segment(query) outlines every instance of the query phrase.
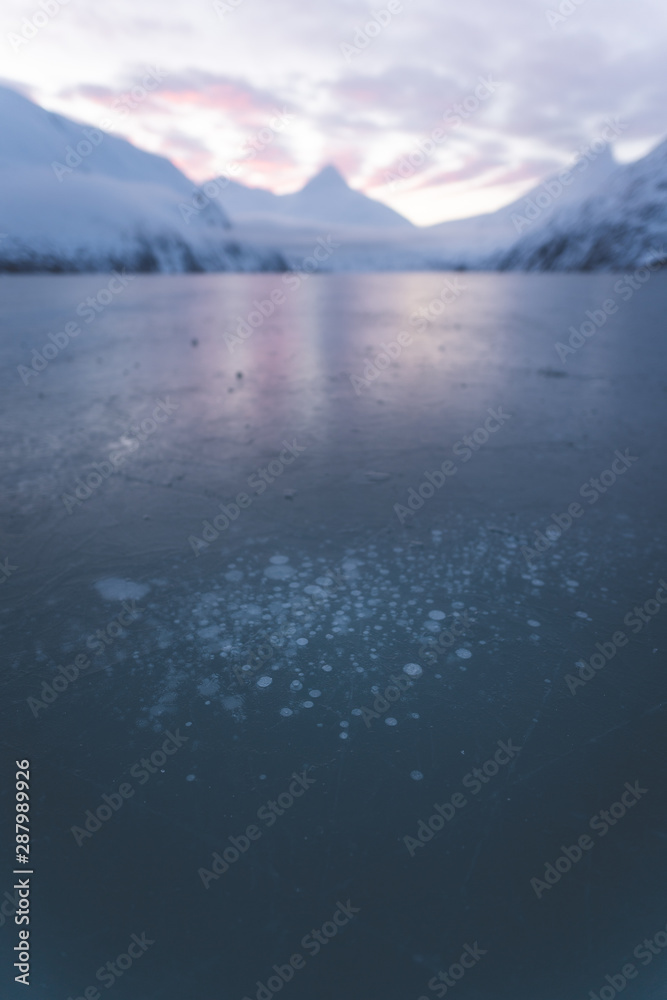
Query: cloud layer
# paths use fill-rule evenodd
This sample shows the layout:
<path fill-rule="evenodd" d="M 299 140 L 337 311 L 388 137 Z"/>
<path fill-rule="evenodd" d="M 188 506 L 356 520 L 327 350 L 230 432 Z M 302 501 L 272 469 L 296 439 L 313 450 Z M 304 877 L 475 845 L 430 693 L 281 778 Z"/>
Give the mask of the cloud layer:
<path fill-rule="evenodd" d="M 142 0 L 140 11 L 127 0 L 108 5 L 96 0 L 77 6 L 52 0 L 48 17 L 22 0 L 7 0 L 0 14 L 4 77 L 50 109 L 97 124 L 116 108 L 116 132 L 149 149 L 168 156 L 197 181 L 222 172 L 230 162 L 240 164 L 239 180 L 283 192 L 297 188 L 325 163 L 334 162 L 352 183 L 423 224 L 494 209 L 570 159 L 599 132 L 607 116 L 618 116 L 628 123 L 617 150 L 625 158 L 641 154 L 667 133 L 665 110 L 667 7 L 659 0 L 558 0 L 471 0 L 455 7 L 437 0 L 333 0 L 323 5 L 304 5 L 302 0 L 207 0 L 188 8 L 172 0 Z M 141 79 L 155 66 L 163 76 L 159 87 L 141 98 Z M 276 114 L 290 115 L 289 123 L 266 139 Z M 491 93 L 474 103 L 483 80 L 494 82 Z M 410 165 L 398 183 L 390 179 L 407 159 Z M 245 150 L 262 145 L 244 164 Z"/>

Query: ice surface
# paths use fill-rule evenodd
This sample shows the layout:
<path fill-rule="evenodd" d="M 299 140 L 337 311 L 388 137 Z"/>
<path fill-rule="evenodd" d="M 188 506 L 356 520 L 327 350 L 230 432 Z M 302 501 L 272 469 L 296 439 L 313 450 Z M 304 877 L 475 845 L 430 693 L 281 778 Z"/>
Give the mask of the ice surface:
<path fill-rule="evenodd" d="M 95 584 L 95 588 L 105 601 L 113 601 L 140 600 L 150 591 L 149 585 L 141 584 L 124 579 L 112 577 L 108 577 L 98 581 Z"/>
<path fill-rule="evenodd" d="M 96 277 L 3 278 L 4 495 L 10 512 L 2 557 L 20 568 L 3 585 L 2 631 L 8 744 L 29 749 L 38 767 L 40 828 L 41 890 L 54 912 L 39 960 L 63 971 L 57 995 L 77 995 L 136 929 L 159 941 L 126 982 L 133 996 L 255 996 L 253 984 L 297 950 L 304 934 L 331 918 L 337 898 L 361 906 L 359 920 L 326 948 L 288 989 L 319 997 L 419 997 L 431 977 L 455 961 L 465 940 L 488 948 L 488 979 L 464 986 L 474 997 L 536 997 L 569 976 L 563 997 L 586 996 L 619 954 L 661 926 L 665 857 L 661 797 L 652 793 L 539 902 L 528 881 L 587 829 L 589 817 L 615 800 L 627 780 L 659 790 L 664 774 L 664 609 L 574 696 L 564 678 L 623 625 L 624 614 L 653 596 L 667 561 L 661 464 L 665 418 L 664 278 L 657 274 L 568 365 L 566 378 L 543 376 L 561 331 L 609 295 L 614 276 L 465 275 L 470 290 L 358 397 L 347 377 L 437 294 L 443 275 L 316 277 L 230 358 L 220 333 L 271 291 L 270 276 L 137 277 L 133 301 L 100 317 L 93 337 L 77 339 L 26 387 L 15 370 L 95 287 Z M 165 393 L 181 405 L 132 466 L 111 477 L 69 516 L 59 495 Z M 280 488 L 266 491 L 207 549 L 195 556 L 187 539 L 279 451 L 283 436 L 308 448 L 285 474 L 299 493 L 287 503 Z M 610 461 L 615 448 L 631 448 L 641 460 L 529 567 L 523 551 Z M 405 524 L 393 510 L 499 404 L 513 417 Z M 294 772 L 315 778 L 313 786 L 206 892 L 196 873 L 254 822 L 262 804 L 287 792 Z M 68 831 L 163 743 L 167 730 L 189 739 L 81 849 Z M 110 579 L 145 587 L 140 616 L 97 656 L 85 643 L 122 611 L 119 591 L 109 603 L 94 583 Z M 95 656 L 94 673 L 81 675 L 34 719 L 27 702 L 82 652 Z M 459 790 L 468 804 L 412 858 L 402 842 Z M 510 740 L 522 750 L 475 796 L 461 780 Z M 122 872 L 138 878 L 131 924 Z M 371 485 L 353 477 L 373 467 L 392 475 Z M 273 578 L 264 571 L 288 566 L 290 576 Z M 448 631 L 455 622 L 465 630 L 452 644 Z M 91 943 L 82 960 L 71 941 Z"/>

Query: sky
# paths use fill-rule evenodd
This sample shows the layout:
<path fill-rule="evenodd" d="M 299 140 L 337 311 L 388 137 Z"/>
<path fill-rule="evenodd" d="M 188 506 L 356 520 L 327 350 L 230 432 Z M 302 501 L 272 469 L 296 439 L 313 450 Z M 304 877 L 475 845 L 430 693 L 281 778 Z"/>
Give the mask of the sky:
<path fill-rule="evenodd" d="M 572 162 L 604 129 L 607 118 L 621 123 L 613 154 L 624 163 L 643 155 L 667 135 L 667 4 L 662 0 L 391 0 L 322 0 L 317 4 L 303 0 L 115 0 L 5 0 L 0 11 L 1 79 L 50 110 L 102 127 L 172 161 L 197 183 L 221 174 L 280 194 L 297 190 L 323 166 L 333 162 L 352 186 L 390 205 L 420 226 L 491 211 L 515 199 L 549 174 Z"/>

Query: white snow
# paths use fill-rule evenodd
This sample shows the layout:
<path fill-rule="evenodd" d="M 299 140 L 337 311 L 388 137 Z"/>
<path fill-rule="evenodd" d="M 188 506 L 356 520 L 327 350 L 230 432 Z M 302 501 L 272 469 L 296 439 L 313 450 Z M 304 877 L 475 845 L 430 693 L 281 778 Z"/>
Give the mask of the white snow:
<path fill-rule="evenodd" d="M 221 203 L 235 222 L 259 222 L 294 225 L 305 222 L 319 227 L 328 225 L 412 229 L 412 223 L 389 207 L 349 187 L 345 180 L 337 169 L 331 165 L 324 168 L 299 191 L 289 195 L 277 195 L 265 189 L 248 187 L 227 179 L 218 179 Z"/>
<path fill-rule="evenodd" d="M 654 262 L 667 263 L 665 244 L 667 233 L 667 140 L 639 161 L 622 166 L 618 165 L 604 174 L 605 159 L 597 169 L 595 163 L 579 198 L 562 196 L 555 202 L 554 209 L 527 230 L 501 262 L 504 266 L 524 270 L 620 270 Z"/>
<path fill-rule="evenodd" d="M 130 271 L 245 270 L 265 269 L 276 264 L 275 256 L 236 245 L 230 234 L 230 223 L 220 206 L 212 202 L 186 220 L 180 205 L 191 206 L 197 187 L 166 158 L 140 150 L 125 140 L 45 110 L 12 89 L 0 86 L 0 233 L 0 263 L 34 267 L 95 271 L 126 267 Z"/>
<path fill-rule="evenodd" d="M 667 257 L 667 141 L 637 162 L 619 166 L 607 146 L 583 168 L 573 164 L 570 184 L 560 185 L 561 172 L 495 213 L 426 227 L 414 226 L 391 208 L 350 187 L 334 166 L 325 168 L 296 193 L 281 196 L 233 182 L 218 183 L 219 194 L 203 199 L 199 188 L 165 158 L 143 151 L 125 140 L 44 110 L 11 88 L 0 86 L 0 269 L 94 271 L 181 271 L 309 269 L 304 263 L 322 244 L 328 249 L 316 259 L 320 271 L 487 269 L 547 270 L 620 270 Z M 282 564 L 273 562 L 265 575 L 278 580 Z M 331 586 L 327 578 L 317 578 L 319 586 Z"/>

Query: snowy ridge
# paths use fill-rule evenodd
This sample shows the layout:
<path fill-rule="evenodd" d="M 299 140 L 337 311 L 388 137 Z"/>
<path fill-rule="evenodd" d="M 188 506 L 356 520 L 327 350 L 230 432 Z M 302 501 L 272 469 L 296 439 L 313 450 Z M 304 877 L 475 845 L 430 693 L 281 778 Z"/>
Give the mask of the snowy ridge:
<path fill-rule="evenodd" d="M 503 269 L 532 270 L 617 270 L 640 266 L 646 262 L 660 260 L 667 264 L 667 141 L 663 143 L 642 159 L 623 167 L 618 167 L 597 192 L 574 204 L 563 204 L 534 232 L 527 232 L 495 263 Z"/>
<path fill-rule="evenodd" d="M 627 166 L 618 165 L 608 144 L 598 153 L 580 157 L 570 168 L 545 180 L 515 202 L 493 213 L 423 228 L 386 227 L 380 234 L 376 226 L 335 226 L 329 228 L 341 246 L 321 267 L 328 271 L 468 270 L 620 270 L 667 258 L 667 141 L 641 160 Z M 239 213 L 239 227 L 247 236 L 281 249 L 291 267 L 298 267 L 318 230 L 294 219 L 258 210 L 255 215 Z"/>
<path fill-rule="evenodd" d="M 546 224 L 566 206 L 576 207 L 602 188 L 619 169 L 608 144 L 600 153 L 589 158 L 581 156 L 572 167 L 546 179 L 520 198 L 495 212 L 467 219 L 448 222 L 431 227 L 431 231 L 440 233 L 450 253 L 456 255 L 460 264 L 484 263 L 488 267 L 493 268 L 499 252 L 508 251 L 520 238 L 523 233 L 532 229 L 542 231 Z M 569 178 L 565 184 L 561 179 L 565 174 Z"/>
<path fill-rule="evenodd" d="M 134 272 L 255 271 L 300 269 L 318 241 L 330 235 L 338 246 L 324 259 L 317 257 L 320 271 L 479 270 L 616 270 L 667 258 L 667 141 L 637 162 L 623 167 L 615 162 L 608 144 L 543 183 L 512 204 L 491 214 L 419 228 L 384 204 L 350 188 L 335 167 L 327 166 L 298 192 L 281 196 L 222 178 L 198 188 L 167 159 L 136 148 L 128 142 L 46 111 L 11 89 L 0 87 L 0 271 L 107 271 L 125 268 Z"/>
<path fill-rule="evenodd" d="M 262 188 L 250 188 L 225 178 L 218 178 L 214 183 L 219 185 L 221 190 L 220 200 L 225 210 L 236 223 L 263 219 L 268 223 L 307 223 L 313 225 L 327 225 L 361 227 L 374 227 L 407 230 L 415 229 L 410 221 L 389 207 L 349 187 L 344 178 L 334 166 L 330 165 L 325 167 L 299 191 L 288 195 L 278 195 Z"/>
<path fill-rule="evenodd" d="M 231 234 L 229 221 L 220 207 L 212 203 L 187 222 L 181 206 L 190 204 L 197 189 L 169 160 L 138 149 L 127 142 L 44 110 L 12 90 L 0 86 L 0 271 L 104 271 L 122 267 L 137 271 L 280 270 L 286 265 L 277 254 L 241 245 Z"/>

